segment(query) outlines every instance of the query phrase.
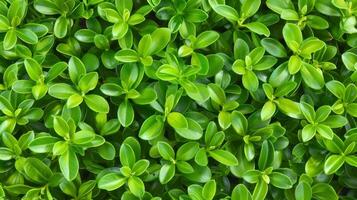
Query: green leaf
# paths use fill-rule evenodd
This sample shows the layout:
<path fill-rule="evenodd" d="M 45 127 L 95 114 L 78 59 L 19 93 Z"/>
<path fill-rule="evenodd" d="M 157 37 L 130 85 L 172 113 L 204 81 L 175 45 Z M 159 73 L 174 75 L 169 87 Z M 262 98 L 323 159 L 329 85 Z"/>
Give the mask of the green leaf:
<path fill-rule="evenodd" d="M 164 158 L 166 160 L 171 160 L 175 159 L 175 153 L 171 146 L 168 143 L 164 142 L 158 142 L 157 145 L 158 150 L 162 158 Z"/>
<path fill-rule="evenodd" d="M 276 57 L 282 58 L 287 56 L 287 53 L 285 47 L 277 40 L 273 38 L 263 38 L 260 43 L 265 49 L 268 53 Z"/>
<path fill-rule="evenodd" d="M 29 29 L 26 28 L 22 29 L 16 29 L 16 33 L 17 37 L 26 43 L 31 44 L 36 44 L 38 42 L 38 38 L 36 34 L 32 31 Z"/>
<path fill-rule="evenodd" d="M 151 33 L 152 42 L 148 51 L 148 55 L 152 55 L 157 53 L 161 51 L 166 47 L 169 42 L 171 38 L 171 33 L 170 29 L 166 28 L 157 28 L 156 30 Z"/>
<path fill-rule="evenodd" d="M 186 20 L 193 23 L 199 23 L 203 22 L 208 18 L 208 14 L 204 11 L 200 9 L 199 9 L 195 8 L 197 9 L 191 9 L 186 13 L 185 14 L 185 20 Z"/>
<path fill-rule="evenodd" d="M 193 44 L 193 48 L 197 49 L 202 48 L 204 48 L 212 44 L 219 38 L 219 34 L 217 32 L 213 31 L 207 31 L 200 33 L 197 37 L 194 43 Z"/>
<path fill-rule="evenodd" d="M 32 141 L 30 142 L 29 147 L 30 150 L 37 153 L 44 153 L 51 152 L 52 150 L 53 145 L 58 141 L 59 141 L 59 139 L 55 137 L 49 136 L 42 136 L 36 138 Z"/>
<path fill-rule="evenodd" d="M 134 151 L 131 147 L 130 145 L 126 144 L 122 144 L 120 148 L 120 153 L 119 155 L 120 161 L 123 166 L 127 166 L 131 168 L 135 164 L 136 160 L 135 152 Z"/>
<path fill-rule="evenodd" d="M 298 56 L 292 55 L 294 56 L 291 56 L 288 63 L 288 67 L 289 73 L 293 75 L 294 74 L 298 73 L 299 72 L 301 68 L 303 63 L 302 62 L 301 58 Z"/>
<path fill-rule="evenodd" d="M 225 165 L 229 166 L 233 166 L 238 165 L 238 161 L 236 157 L 231 153 L 227 151 L 223 150 L 213 150 L 208 152 L 210 156 L 219 162 Z"/>
<path fill-rule="evenodd" d="M 53 174 L 50 168 L 44 163 L 40 160 L 36 158 L 27 158 L 23 167 L 24 167 L 24 171 L 27 176 L 33 181 L 39 183 L 46 183 Z"/>
<path fill-rule="evenodd" d="M 211 180 L 207 182 L 206 182 L 204 186 L 202 191 L 202 195 L 205 199 L 210 200 L 212 200 L 214 198 L 216 191 L 216 184 L 215 180 Z"/>
<path fill-rule="evenodd" d="M 199 144 L 196 142 L 188 142 L 184 144 L 177 150 L 177 154 L 176 159 L 179 160 L 187 161 L 193 159 L 199 149 Z"/>
<path fill-rule="evenodd" d="M 83 144 L 91 142 L 95 137 L 95 133 L 91 131 L 87 130 L 82 130 L 80 131 L 79 131 L 73 134 L 72 138 L 71 139 L 72 142 L 76 144 Z"/>
<path fill-rule="evenodd" d="M 78 175 L 79 165 L 77 157 L 73 150 L 69 149 L 64 153 L 64 154 L 60 156 L 58 160 L 59 162 L 60 169 L 63 175 L 66 179 L 66 180 L 70 181 L 74 180 L 77 176 Z"/>
<path fill-rule="evenodd" d="M 68 64 L 68 68 L 70 79 L 71 79 L 73 83 L 77 84 L 81 77 L 86 74 L 86 69 L 83 63 L 79 58 L 75 57 L 71 57 Z"/>
<path fill-rule="evenodd" d="M 310 104 L 303 102 L 301 102 L 300 105 L 300 109 L 302 113 L 307 120 L 308 122 L 313 123 L 314 123 L 316 116 L 313 106 L 310 105 Z"/>
<path fill-rule="evenodd" d="M 130 102 L 126 100 L 127 101 L 122 102 L 119 106 L 117 114 L 119 122 L 123 125 L 121 126 L 127 127 L 132 124 L 132 123 L 134 119 L 134 110 Z"/>
<path fill-rule="evenodd" d="M 72 95 L 68 98 L 68 99 L 66 104 L 68 108 L 73 108 L 79 106 L 83 101 L 83 97 L 80 95 L 76 93 Z"/>
<path fill-rule="evenodd" d="M 334 134 L 331 128 L 326 125 L 322 124 L 318 124 L 320 125 L 317 125 L 316 130 L 321 136 L 329 140 L 333 140 L 332 139 L 334 135 Z"/>
<path fill-rule="evenodd" d="M 217 4 L 218 5 L 213 5 L 212 8 L 215 12 L 224 17 L 228 19 L 228 20 L 237 21 L 239 20 L 239 16 L 236 10 L 233 8 L 229 6 L 225 5 L 221 5 Z"/>
<path fill-rule="evenodd" d="M 293 118 L 300 119 L 303 117 L 303 116 L 299 108 L 299 103 L 297 103 L 289 99 L 285 98 L 280 98 L 276 100 L 278 107 L 282 112 L 289 116 Z"/>
<path fill-rule="evenodd" d="M 260 179 L 255 186 L 252 197 L 253 200 L 256 200 L 265 199 L 266 195 L 268 191 L 268 184 L 267 184 L 261 179 Z"/>
<path fill-rule="evenodd" d="M 11 160 L 15 155 L 13 151 L 12 153 L 12 150 L 8 148 L 4 147 L 0 147 L 0 160 L 4 161 Z"/>
<path fill-rule="evenodd" d="M 70 130 L 68 125 L 66 121 L 61 117 L 53 117 L 53 123 L 54 129 L 57 134 L 62 137 L 69 138 L 69 134 Z"/>
<path fill-rule="evenodd" d="M 317 38 L 311 37 L 302 42 L 300 48 L 300 55 L 304 57 L 309 59 L 311 58 L 311 54 L 319 50 L 324 47 L 325 43 Z"/>
<path fill-rule="evenodd" d="M 7 17 L 3 15 L 0 15 L 0 31 L 2 32 L 6 32 L 10 27 L 10 23 Z"/>
<path fill-rule="evenodd" d="M 140 138 L 144 140 L 151 140 L 156 138 L 160 136 L 162 133 L 164 126 L 164 120 L 162 116 L 158 115 L 152 115 L 144 121 L 140 128 L 139 135 Z"/>
<path fill-rule="evenodd" d="M 262 170 L 266 169 L 267 168 L 272 166 L 273 165 L 274 155 L 274 147 L 272 143 L 270 141 L 266 140 L 262 143 L 262 145 L 258 162 L 259 169 Z"/>
<path fill-rule="evenodd" d="M 257 90 L 259 85 L 259 81 L 257 77 L 253 71 L 247 70 L 245 74 L 243 74 L 242 81 L 244 87 L 250 91 L 254 92 L 255 91 Z"/>
<path fill-rule="evenodd" d="M 303 63 L 301 70 L 301 74 L 303 79 L 307 86 L 308 86 L 313 89 L 317 90 L 321 89 L 324 85 L 324 78 L 321 70 L 316 68 L 313 66 L 309 64 L 305 63 Z"/>
<path fill-rule="evenodd" d="M 151 163 L 147 160 L 143 159 L 138 161 L 133 165 L 132 170 L 134 172 L 136 176 L 138 176 L 142 174 L 146 171 L 150 164 Z"/>
<path fill-rule="evenodd" d="M 276 187 L 283 189 L 288 189 L 292 188 L 293 184 L 289 177 L 289 176 L 286 175 L 278 172 L 272 172 L 269 176 L 272 185 L 274 185 Z"/>
<path fill-rule="evenodd" d="M 174 177 L 175 173 L 175 165 L 171 164 L 165 164 L 161 167 L 159 175 L 159 180 L 161 184 L 165 184 L 167 183 Z"/>
<path fill-rule="evenodd" d="M 138 62 L 139 60 L 139 56 L 137 52 L 133 50 L 129 49 L 125 49 L 118 51 L 115 55 L 115 59 L 121 62 L 127 63 L 134 62 Z"/>
<path fill-rule="evenodd" d="M 89 94 L 91 95 L 85 95 L 84 98 L 86 105 L 92 110 L 99 113 L 108 113 L 109 111 L 109 105 L 107 101 L 101 96 L 93 94 Z"/>
<path fill-rule="evenodd" d="M 263 23 L 259 22 L 250 22 L 252 23 L 244 24 L 245 28 L 246 27 L 251 31 L 260 35 L 264 35 L 264 36 L 268 37 L 270 36 L 270 32 L 268 28 Z"/>
<path fill-rule="evenodd" d="M 345 162 L 345 158 L 343 156 L 339 155 L 330 155 L 326 160 L 324 166 L 324 172 L 328 175 L 335 173 L 344 163 Z"/>
<path fill-rule="evenodd" d="M 330 114 L 331 112 L 331 107 L 326 105 L 319 107 L 316 112 L 316 117 L 315 121 L 320 122 L 322 122 L 326 120 Z"/>
<path fill-rule="evenodd" d="M 135 176 L 131 176 L 128 180 L 128 185 L 129 189 L 134 195 L 138 197 L 142 197 L 144 195 L 145 191 L 145 187 L 143 181 L 139 178 Z"/>
<path fill-rule="evenodd" d="M 200 125 L 195 120 L 188 118 L 187 117 L 187 121 L 188 127 L 186 128 L 177 128 L 175 129 L 176 133 L 180 135 L 182 137 L 191 140 L 197 140 L 201 138 L 203 134 L 203 131 Z"/>
<path fill-rule="evenodd" d="M 232 125 L 235 131 L 240 135 L 245 135 L 247 131 L 248 126 L 248 122 L 244 115 L 240 112 L 236 111 L 233 111 L 231 115 Z"/>
<path fill-rule="evenodd" d="M 68 30 L 67 29 L 69 23 L 68 19 L 64 16 L 60 16 L 60 17 L 56 19 L 54 26 L 54 35 L 58 38 L 64 38 L 67 34 Z"/>
<path fill-rule="evenodd" d="M 356 167 L 357 165 L 357 156 L 353 155 L 350 155 L 345 158 L 346 159 L 346 163 L 350 165 L 351 166 Z"/>
<path fill-rule="evenodd" d="M 283 36 L 285 41 L 289 48 L 295 52 L 296 51 L 297 51 L 301 44 L 303 39 L 302 36 L 301 30 L 300 29 L 297 25 L 290 23 L 286 23 L 284 27 L 283 28 Z"/>
<path fill-rule="evenodd" d="M 232 192 L 231 198 L 234 199 L 248 200 L 252 200 L 252 196 L 248 189 L 247 188 L 244 184 L 237 184 L 239 185 L 235 186 Z"/>
<path fill-rule="evenodd" d="M 102 85 L 101 85 L 100 89 L 105 95 L 112 96 L 119 96 L 123 94 L 124 94 L 124 90 L 123 89 L 120 85 L 113 83 L 106 83 Z"/>
<path fill-rule="evenodd" d="M 305 126 L 304 127 L 302 130 L 302 139 L 305 143 L 306 142 L 310 140 L 315 136 L 317 128 L 313 125 L 309 124 Z"/>
<path fill-rule="evenodd" d="M 261 119 L 264 121 L 270 119 L 274 114 L 276 110 L 276 105 L 272 101 L 268 101 L 263 105 L 261 113 Z"/>
<path fill-rule="evenodd" d="M 96 86 L 98 82 L 99 77 L 97 72 L 91 72 L 84 75 L 79 79 L 78 86 L 83 93 L 87 93 L 87 92 L 92 90 L 95 89 Z"/>
<path fill-rule="evenodd" d="M 194 170 L 192 166 L 188 162 L 184 161 L 177 161 L 176 164 L 176 166 L 178 170 L 179 171 L 184 174 L 187 174 L 194 173 Z"/>
<path fill-rule="evenodd" d="M 357 61 L 357 55 L 351 52 L 346 52 L 342 54 L 342 61 L 346 68 L 351 71 L 355 71 L 356 69 L 355 64 Z"/>
<path fill-rule="evenodd" d="M 180 113 L 176 112 L 173 112 L 169 114 L 168 113 L 167 120 L 170 125 L 171 126 L 176 129 L 183 128 L 181 129 L 185 128 L 188 128 L 188 123 L 185 117 L 185 116 Z"/>
<path fill-rule="evenodd" d="M 5 38 L 3 40 L 3 46 L 5 50 L 9 50 L 13 48 L 16 44 L 17 40 L 17 38 L 16 34 L 15 29 L 11 29 L 5 34 Z"/>
<path fill-rule="evenodd" d="M 305 182 L 300 182 L 297 186 L 295 190 L 295 196 L 296 200 L 300 200 L 311 199 L 312 197 L 312 190 L 310 185 Z"/>
<path fill-rule="evenodd" d="M 112 191 L 119 188 L 125 184 L 126 182 L 126 178 L 122 177 L 122 176 L 115 173 L 108 173 L 100 178 L 98 182 L 98 188 L 107 190 L 108 191 Z"/>
<path fill-rule="evenodd" d="M 42 73 L 42 67 L 38 64 L 36 60 L 32 59 L 26 59 L 24 63 L 25 64 L 25 68 L 29 76 L 32 80 L 37 81 L 41 79 Z"/>
<path fill-rule="evenodd" d="M 23 94 L 27 94 L 32 93 L 32 87 L 36 85 L 35 84 L 33 81 L 29 80 L 16 80 L 13 84 L 12 86 L 12 90 L 16 92 L 17 93 Z"/>
<path fill-rule="evenodd" d="M 312 186 L 312 197 L 319 200 L 338 200 L 339 198 L 334 189 L 334 188 L 326 183 L 317 183 Z"/>
<path fill-rule="evenodd" d="M 342 98 L 344 95 L 345 87 L 341 82 L 334 80 L 330 81 L 326 83 L 326 88 L 334 95 L 339 98 Z"/>
<path fill-rule="evenodd" d="M 50 69 L 47 74 L 45 79 L 46 79 L 47 82 L 49 82 L 53 80 L 57 77 L 67 68 L 67 64 L 64 62 L 59 62 L 55 64 L 50 68 Z"/>
<path fill-rule="evenodd" d="M 241 12 L 242 17 L 247 18 L 253 16 L 258 10 L 260 6 L 261 2 L 261 0 L 256 0 L 248 1 L 250 0 L 245 0 L 242 5 L 240 14 Z"/>

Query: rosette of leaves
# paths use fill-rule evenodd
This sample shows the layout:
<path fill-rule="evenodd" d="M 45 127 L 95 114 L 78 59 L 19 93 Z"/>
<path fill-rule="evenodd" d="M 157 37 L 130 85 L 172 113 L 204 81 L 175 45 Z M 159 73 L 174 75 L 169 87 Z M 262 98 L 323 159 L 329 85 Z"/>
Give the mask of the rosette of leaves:
<path fill-rule="evenodd" d="M 211 101 L 211 105 L 215 110 L 219 111 L 218 118 L 218 123 L 220 127 L 224 130 L 230 127 L 231 125 L 231 118 L 230 116 L 232 111 L 238 108 L 239 104 L 237 101 L 233 100 L 228 100 L 224 91 L 218 84 L 214 83 L 211 83 L 208 85 L 208 89 Z M 237 92 L 240 88 L 235 88 Z"/>
<path fill-rule="evenodd" d="M 279 163 L 277 164 L 275 159 L 278 159 L 274 152 L 274 148 L 273 144 L 268 139 L 262 143 L 258 164 L 258 170 L 256 169 L 251 170 L 247 171 L 243 174 L 243 179 L 249 183 L 254 183 L 255 187 L 252 196 L 253 199 L 264 199 L 268 191 L 268 185 L 271 185 L 277 188 L 283 189 L 287 189 L 292 188 L 296 181 L 297 177 L 296 173 L 292 170 L 288 168 L 280 168 Z"/>
<path fill-rule="evenodd" d="M 207 13 L 199 8 L 201 4 L 197 1 L 177 0 L 167 0 L 159 2 L 161 3 L 157 5 L 154 8 L 156 16 L 161 20 L 168 20 L 168 27 L 174 34 L 178 31 L 183 38 L 187 38 L 187 37 L 196 33 L 196 24 L 205 22 L 208 17 Z"/>
<path fill-rule="evenodd" d="M 16 93 L 23 94 L 32 94 L 36 101 L 37 100 L 43 98 L 47 94 L 48 88 L 53 80 L 57 78 L 67 67 L 67 63 L 63 62 L 59 62 L 53 65 L 48 72 L 44 73 L 42 67 L 36 60 L 32 59 L 25 59 L 24 64 L 27 74 L 30 80 L 17 80 L 13 83 L 12 88 Z"/>
<path fill-rule="evenodd" d="M 156 100 L 157 96 L 156 92 L 153 88 L 144 86 L 140 87 L 138 86 L 140 85 L 144 75 L 144 67 L 137 63 L 127 63 L 122 66 L 120 72 L 120 85 L 116 83 L 118 80 L 103 84 L 100 89 L 104 94 L 112 97 L 113 101 L 116 101 L 116 99 L 120 98 L 120 102 L 117 114 L 118 119 L 122 126 L 127 127 L 133 123 L 134 119 L 134 111 L 133 104 L 142 105 L 146 105 L 150 104 Z"/>
<path fill-rule="evenodd" d="M 332 0 L 330 1 L 322 0 L 316 2 L 316 6 L 315 6 L 318 11 L 328 16 L 339 17 L 339 22 L 338 24 L 336 23 L 339 29 L 335 31 L 337 36 L 340 37 L 345 33 L 349 34 L 353 34 L 357 32 L 356 25 L 356 2 L 352 1 L 340 0 Z"/>
<path fill-rule="evenodd" d="M 104 2 L 98 5 L 98 13 L 100 17 L 109 22 L 113 24 L 112 28 L 112 36 L 119 41 L 119 45 L 123 48 L 131 48 L 133 44 L 133 34 L 132 27 L 145 21 L 145 17 L 151 10 L 151 8 L 148 4 L 140 8 L 134 13 L 133 10 L 133 0 L 115 0 L 115 4 L 108 2 Z"/>
<path fill-rule="evenodd" d="M 323 48 L 318 51 L 314 53 L 312 64 L 314 67 L 322 69 L 325 72 L 331 71 L 337 68 L 334 60 L 332 59 L 336 56 L 337 52 L 337 48 L 335 46 L 329 45 L 325 45 Z"/>
<path fill-rule="evenodd" d="M 297 9 L 291 0 L 288 0 L 283 2 L 276 0 L 268 0 L 266 3 L 268 7 L 268 8 L 277 13 L 280 14 L 280 18 L 285 20 L 290 21 L 296 22 L 298 26 L 302 29 L 304 29 L 306 25 L 314 29 L 321 30 L 323 30 L 329 28 L 329 24 L 327 20 L 320 16 L 313 13 L 312 12 L 314 8 L 316 0 L 299 0 Z"/>
<path fill-rule="evenodd" d="M 266 96 L 268 101 L 265 102 L 260 113 L 261 117 L 263 121 L 267 120 L 273 117 L 273 116 L 276 112 L 277 107 L 282 110 L 290 113 L 290 115 L 294 115 L 298 117 L 299 117 L 300 113 L 299 108 L 290 100 L 286 98 L 283 98 L 286 96 L 290 93 L 295 89 L 297 84 L 292 81 L 290 81 L 285 84 L 281 85 L 276 88 L 273 88 L 271 84 L 267 83 L 264 83 L 262 87 Z M 294 105 L 295 107 L 295 112 L 294 109 Z"/>
<path fill-rule="evenodd" d="M 171 120 L 167 122 L 172 126 L 177 134 L 184 138 L 188 137 L 188 139 L 196 139 L 202 137 L 202 130 L 198 123 L 192 119 L 188 119 L 183 115 L 181 113 L 175 112 L 172 115 L 171 112 L 176 107 L 179 102 L 183 92 L 183 89 L 178 89 L 177 86 L 171 85 L 166 87 L 165 91 L 157 91 L 158 95 L 159 93 L 164 92 L 165 96 L 163 95 L 156 100 L 151 104 L 156 111 L 161 114 L 154 114 L 145 120 L 140 128 L 139 133 L 139 137 L 144 140 L 155 140 L 163 137 L 164 135 L 165 128 L 164 126 L 169 114 L 171 114 Z M 156 88 L 165 87 L 158 83 Z"/>
<path fill-rule="evenodd" d="M 205 31 L 196 36 L 195 37 L 196 33 L 191 34 L 185 41 L 186 44 L 182 46 L 178 49 L 178 55 L 181 57 L 185 57 L 191 55 L 192 55 L 191 63 L 192 62 L 199 63 L 204 62 L 208 62 L 204 55 L 200 53 L 194 52 L 200 49 L 204 49 L 206 48 L 218 40 L 219 36 L 218 32 L 212 31 Z"/>
<path fill-rule="evenodd" d="M 313 53 L 319 50 L 325 46 L 324 42 L 315 37 L 310 37 L 304 40 L 303 39 L 302 33 L 299 27 L 296 24 L 286 23 L 283 29 L 283 36 L 286 43 L 289 48 L 293 51 L 294 55 L 290 56 L 288 64 L 288 70 L 291 75 L 294 75 L 300 72 L 302 79 L 307 86 L 313 89 L 317 90 L 322 88 L 324 84 L 324 77 L 321 69 L 314 66 L 310 62 Z"/>
<path fill-rule="evenodd" d="M 9 50 L 15 47 L 18 38 L 24 42 L 28 44 L 36 44 L 38 41 L 38 37 L 46 35 L 48 31 L 47 27 L 41 24 L 34 23 L 22 24 L 27 12 L 28 6 L 28 0 L 18 0 L 14 1 L 11 1 L 9 7 L 2 3 L 2 8 L 0 12 L 0 32 L 6 32 L 3 40 L 2 45 L 4 50 Z"/>
<path fill-rule="evenodd" d="M 91 72 L 87 73 L 85 67 L 83 63 L 79 58 L 75 57 L 71 57 L 69 61 L 68 66 L 69 77 L 72 82 L 75 86 L 65 83 L 56 83 L 52 85 L 49 89 L 48 93 L 55 98 L 63 100 L 66 100 L 66 104 L 67 108 L 73 108 L 78 106 L 84 101 L 89 108 L 95 112 L 102 113 L 109 113 L 109 105 L 107 101 L 102 96 L 95 94 L 87 94 L 96 88 L 98 81 L 99 77 L 97 72 Z"/>
<path fill-rule="evenodd" d="M 69 181 L 73 180 L 78 176 L 79 166 L 78 154 L 84 156 L 86 149 L 100 146 L 105 142 L 104 138 L 96 134 L 93 129 L 88 125 L 84 123 L 79 123 L 78 126 L 81 130 L 77 131 L 77 125 L 74 120 L 70 117 L 67 121 L 61 116 L 54 116 L 53 119 L 53 128 L 58 137 L 55 137 L 48 133 L 42 133 L 30 142 L 29 146 L 30 150 L 36 153 L 51 153 L 54 157 L 58 157 L 58 163 L 61 171 L 65 179 Z"/>
<path fill-rule="evenodd" d="M 185 199 L 198 199 L 202 200 L 205 199 L 210 200 L 214 199 L 214 198 L 216 194 L 216 185 L 217 185 L 215 180 L 208 180 L 203 186 L 196 184 L 189 185 L 187 189 L 187 194 L 185 194 L 185 192 L 178 189 L 169 191 L 169 196 L 174 199 L 178 198 Z"/>
<path fill-rule="evenodd" d="M 268 140 L 273 142 L 277 142 L 276 146 L 275 146 L 277 150 L 281 150 L 285 148 L 288 144 L 288 139 L 284 136 L 285 130 L 280 124 L 276 123 L 268 124 L 267 121 L 261 121 L 256 119 L 259 113 L 257 112 L 253 113 L 248 119 L 240 112 L 236 111 L 233 111 L 231 116 L 233 129 L 240 136 L 244 143 L 242 144 L 245 158 L 248 162 L 252 161 L 255 157 L 256 153 L 256 145 L 261 144 L 263 141 Z M 265 125 L 254 127 L 256 125 L 257 121 Z M 250 121 L 251 125 L 248 125 Z"/>
<path fill-rule="evenodd" d="M 196 153 L 195 156 L 195 161 L 198 165 L 205 166 L 207 165 L 209 161 L 208 156 L 211 157 L 218 162 L 226 166 L 234 166 L 238 165 L 238 161 L 235 155 L 228 151 L 224 149 L 224 145 L 223 143 L 225 139 L 225 134 L 223 131 L 219 131 L 217 130 L 217 126 L 214 122 L 210 122 L 207 126 L 204 136 L 204 146 L 199 148 Z"/>
<path fill-rule="evenodd" d="M 331 107 L 333 112 L 340 115 L 346 112 L 347 113 L 355 118 L 357 115 L 356 111 L 357 105 L 355 102 L 357 98 L 357 87 L 352 83 L 348 84 L 346 88 L 341 82 L 334 80 L 332 80 L 326 84 L 326 87 L 337 99 L 333 105 Z"/>
<path fill-rule="evenodd" d="M 79 3 L 74 0 L 68 0 L 64 1 L 58 0 L 50 1 L 52 0 L 38 0 L 34 1 L 34 8 L 40 13 L 46 16 L 47 15 L 53 16 L 54 15 L 58 17 L 55 20 L 53 26 L 53 31 L 54 35 L 58 38 L 63 38 L 69 34 L 70 30 L 74 23 L 74 19 L 78 18 L 82 16 L 83 8 L 83 7 L 78 4 Z"/>
<path fill-rule="evenodd" d="M 167 46 L 171 38 L 171 31 L 167 28 L 157 28 L 157 29 L 152 32 L 152 33 L 144 35 L 140 40 L 137 46 L 137 50 L 136 51 L 132 49 L 122 49 L 118 51 L 115 55 L 115 59 L 121 62 L 126 63 L 130 63 L 137 62 L 142 63 L 145 67 L 152 65 L 153 61 L 153 60 L 152 56 L 159 53 L 160 52 Z"/>
<path fill-rule="evenodd" d="M 30 177 L 24 174 L 24 164 L 26 160 L 26 157 L 28 153 L 28 148 L 29 144 L 34 138 L 34 132 L 30 131 L 20 136 L 18 140 L 11 134 L 5 131 L 2 135 L 2 147 L 0 147 L 0 158 L 2 166 L 6 166 L 2 170 L 8 173 L 4 176 L 1 177 L 11 184 L 24 184 L 25 178 L 30 180 L 30 181 L 34 180 L 42 183 L 46 181 L 41 180 L 39 181 L 42 177 L 37 177 L 38 175 L 34 173 L 31 179 L 31 174 L 27 172 Z M 7 165 L 3 165 L 6 163 L 11 163 Z"/>
<path fill-rule="evenodd" d="M 357 157 L 356 153 L 357 151 L 356 142 L 357 130 L 355 129 L 351 129 L 344 135 L 345 139 L 343 142 L 336 134 L 331 140 L 328 140 L 324 139 L 324 143 L 326 148 L 330 153 L 326 156 L 326 159 L 324 163 L 324 172 L 329 175 L 332 174 L 336 173 L 345 163 L 351 166 L 356 167 L 357 167 Z"/>
<path fill-rule="evenodd" d="M 299 179 L 298 183 L 295 189 L 294 195 L 296 200 L 313 199 L 311 198 L 318 199 L 331 199 L 336 200 L 339 198 L 338 197 L 335 191 L 329 184 L 323 183 L 314 183 L 314 180 L 310 177 L 305 174 L 302 174 Z"/>
<path fill-rule="evenodd" d="M 36 100 L 26 98 L 25 96 L 20 96 L 13 92 L 8 92 L 4 91 L 0 96 L 0 109 L 3 114 L 0 118 L 1 123 L 0 128 L 1 131 L 6 131 L 12 133 L 17 125 L 23 126 L 41 119 L 44 113 L 42 109 L 34 106 Z"/>
<path fill-rule="evenodd" d="M 332 128 L 338 128 L 343 126 L 347 124 L 347 120 L 345 117 L 338 115 L 330 115 L 331 111 L 331 107 L 326 105 L 321 106 L 315 111 L 312 105 L 305 102 L 300 102 L 300 109 L 305 118 L 308 122 L 301 122 L 304 126 L 301 133 L 302 142 L 306 142 L 312 139 L 317 132 L 323 138 L 328 140 L 332 140 L 335 135 Z"/>
<path fill-rule="evenodd" d="M 177 169 L 181 173 L 186 174 L 190 174 L 194 172 L 194 168 L 192 166 L 189 162 L 191 160 L 195 157 L 195 155 L 199 148 L 199 144 L 196 142 L 188 142 L 182 145 L 178 148 L 176 154 L 172 147 L 168 143 L 160 141 L 156 144 L 157 150 L 162 159 L 162 165 L 160 169 L 159 178 L 160 183 L 165 184 L 171 181 L 175 174 Z"/>
<path fill-rule="evenodd" d="M 120 148 L 119 156 L 121 167 L 111 171 L 107 172 L 103 171 L 103 173 L 98 175 L 97 179 L 98 181 L 98 188 L 103 189 L 110 191 L 120 188 L 126 184 L 130 192 L 136 197 L 141 198 L 145 195 L 145 186 L 143 180 L 146 171 L 150 164 L 149 160 L 141 159 L 141 148 L 139 143 L 134 137 L 129 137 L 125 140 L 124 140 Z"/>
<path fill-rule="evenodd" d="M 240 1 L 240 3 L 235 3 L 236 8 L 226 4 L 224 4 L 224 1 L 214 0 L 208 0 L 211 7 L 216 13 L 222 16 L 226 19 L 232 23 L 235 29 L 245 28 L 259 35 L 263 35 L 269 38 L 270 32 L 267 26 L 263 23 L 258 21 L 250 21 L 252 16 L 257 13 L 261 4 L 261 0 L 248 0 Z"/>
<path fill-rule="evenodd" d="M 184 65 L 183 60 L 178 58 L 173 54 L 166 53 L 166 59 L 167 63 L 161 65 L 157 70 L 155 76 L 160 80 L 166 81 L 174 84 L 178 84 L 183 87 L 187 95 L 194 100 L 198 102 L 205 102 L 209 97 L 209 93 L 207 87 L 203 84 L 195 81 L 195 76 L 199 73 L 201 69 L 198 65 Z"/>
<path fill-rule="evenodd" d="M 104 31 L 99 20 L 95 18 L 91 18 L 87 20 L 86 21 L 86 29 L 80 29 L 74 34 L 75 38 L 79 41 L 90 45 L 94 44 L 96 48 L 97 48 L 104 51 L 99 55 L 104 66 L 109 69 L 114 69 L 119 63 L 118 61 L 114 59 L 115 51 L 113 51 L 110 47 L 112 40 L 112 36 L 111 29 L 107 27 Z"/>
<path fill-rule="evenodd" d="M 244 87 L 250 91 L 253 92 L 257 90 L 259 86 L 259 81 L 255 71 L 262 71 L 267 70 L 273 67 L 277 63 L 277 59 L 275 57 L 268 55 L 264 55 L 266 50 L 262 47 L 258 47 L 249 52 L 249 45 L 245 41 L 241 39 L 237 39 L 235 43 L 235 56 L 234 54 L 235 60 L 232 66 L 232 70 L 236 73 L 242 76 L 242 82 Z"/>

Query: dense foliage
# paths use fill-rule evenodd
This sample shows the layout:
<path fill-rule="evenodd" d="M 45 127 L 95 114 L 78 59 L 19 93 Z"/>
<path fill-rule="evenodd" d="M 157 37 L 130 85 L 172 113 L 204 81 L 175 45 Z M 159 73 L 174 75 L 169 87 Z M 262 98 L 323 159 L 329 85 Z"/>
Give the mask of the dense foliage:
<path fill-rule="evenodd" d="M 40 0 L 0 0 L 0 72 L 2 76 L 0 101 L 0 199 L 22 199 L 26 200 L 55 199 L 190 200 L 211 200 L 215 199 L 250 200 L 274 199 L 279 200 L 318 200 L 357 199 L 357 18 L 357 0 Z"/>

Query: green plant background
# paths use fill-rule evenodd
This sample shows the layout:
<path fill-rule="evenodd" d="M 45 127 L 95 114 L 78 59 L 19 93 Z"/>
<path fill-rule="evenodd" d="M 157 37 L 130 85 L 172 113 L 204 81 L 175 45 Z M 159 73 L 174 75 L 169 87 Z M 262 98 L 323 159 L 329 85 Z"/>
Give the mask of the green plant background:
<path fill-rule="evenodd" d="M 19 199 L 30 200 L 51 199 L 194 200 L 230 199 L 235 200 L 311 200 L 357 199 L 357 130 L 356 126 L 357 108 L 357 0 L 68 0 L 0 0 L 0 89 L 0 199 Z"/>

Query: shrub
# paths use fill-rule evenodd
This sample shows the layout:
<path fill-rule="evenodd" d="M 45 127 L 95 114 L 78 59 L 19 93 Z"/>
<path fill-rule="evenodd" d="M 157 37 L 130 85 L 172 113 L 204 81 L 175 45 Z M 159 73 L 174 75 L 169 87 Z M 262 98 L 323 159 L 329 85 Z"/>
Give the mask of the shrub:
<path fill-rule="evenodd" d="M 0 199 L 56 199 L 189 200 L 211 200 L 216 199 L 249 200 L 275 199 L 300 200 L 316 199 L 320 200 L 357 199 L 357 86 L 357 1 L 351 0 L 134 0 L 0 0 L 0 71 L 3 80 L 0 86 Z"/>

